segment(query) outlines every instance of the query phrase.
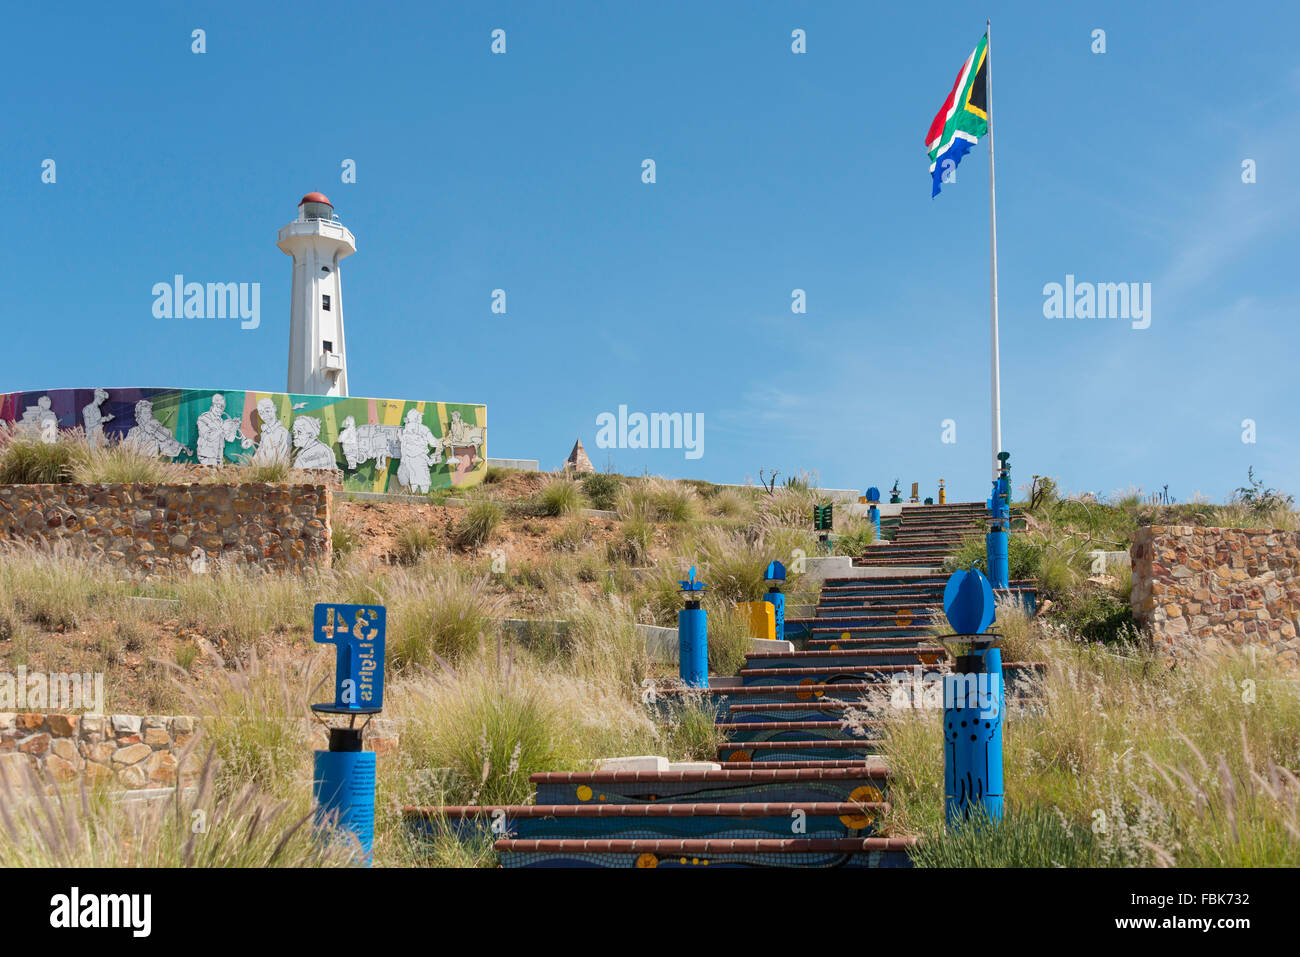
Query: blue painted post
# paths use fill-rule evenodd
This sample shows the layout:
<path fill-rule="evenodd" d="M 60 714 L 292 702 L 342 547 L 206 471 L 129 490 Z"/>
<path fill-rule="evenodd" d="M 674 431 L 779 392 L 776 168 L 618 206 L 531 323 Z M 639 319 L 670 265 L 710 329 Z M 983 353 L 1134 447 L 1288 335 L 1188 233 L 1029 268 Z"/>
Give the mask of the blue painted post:
<path fill-rule="evenodd" d="M 995 645 L 995 637 L 990 636 L 987 643 L 976 646 L 972 653 L 958 658 L 957 672 L 944 676 L 945 818 L 949 827 L 956 826 L 973 816 L 984 816 L 993 823 L 1000 821 L 1003 813 L 1003 776 L 1002 731 L 1004 697 L 1000 650 Z"/>
<path fill-rule="evenodd" d="M 701 607 L 700 595 L 706 586 L 695 578 L 696 570 L 692 565 L 687 581 L 678 581 L 686 598 L 685 606 L 678 614 L 679 636 L 679 675 L 684 684 L 698 688 L 708 688 L 707 612 Z"/>
<path fill-rule="evenodd" d="M 366 866 L 372 864 L 375 800 L 376 754 L 362 750 L 363 731 L 370 718 L 382 710 L 386 617 L 384 606 L 318 603 L 314 608 L 313 633 L 314 641 L 336 646 L 336 677 L 334 702 L 310 705 L 313 713 L 348 717 L 348 727 L 329 727 L 329 750 L 314 752 L 313 794 L 315 826 L 320 829 L 330 825 L 353 832 L 359 842 Z M 360 728 L 354 725 L 358 715 L 367 719 Z"/>
<path fill-rule="evenodd" d="M 376 768 L 374 751 L 362 751 L 362 728 L 330 728 L 329 751 L 314 751 L 313 795 L 315 806 L 315 825 L 320 828 L 332 820 L 335 827 L 351 831 L 357 838 L 363 851 L 364 862 L 368 866 L 372 863 Z"/>
<path fill-rule="evenodd" d="M 866 498 L 869 505 L 868 518 L 874 529 L 875 540 L 880 541 L 882 536 L 881 529 L 881 520 L 880 511 L 878 506 L 880 501 L 880 492 L 878 488 L 873 486 L 867 489 Z"/>
<path fill-rule="evenodd" d="M 957 637 L 971 640 L 970 652 L 956 657 L 955 672 L 944 676 L 944 710 L 943 721 L 945 799 L 945 821 L 953 828 L 973 817 L 983 817 L 994 823 L 1002 819 L 1004 791 L 1002 744 L 1002 727 L 1005 703 L 1001 657 L 996 635 L 982 634 L 993 621 L 994 599 L 991 583 L 976 570 L 955 572 L 945 589 L 944 608 Z"/>
<path fill-rule="evenodd" d="M 1005 589 L 1009 587 L 1009 565 L 1008 534 L 1010 522 L 1010 503 L 1009 452 L 1000 452 L 998 456 L 1000 462 L 999 477 L 994 481 L 992 492 L 987 504 L 989 511 L 989 530 L 986 536 L 986 550 L 989 578 L 994 589 Z"/>
<path fill-rule="evenodd" d="M 780 590 L 780 583 L 786 581 L 786 568 L 780 561 L 772 561 L 765 570 L 764 579 L 768 586 L 768 590 L 763 596 L 763 600 L 769 602 L 773 605 L 775 613 L 775 630 L 774 637 L 778 640 L 785 640 L 785 622 L 784 618 L 785 604 L 785 596 Z"/>

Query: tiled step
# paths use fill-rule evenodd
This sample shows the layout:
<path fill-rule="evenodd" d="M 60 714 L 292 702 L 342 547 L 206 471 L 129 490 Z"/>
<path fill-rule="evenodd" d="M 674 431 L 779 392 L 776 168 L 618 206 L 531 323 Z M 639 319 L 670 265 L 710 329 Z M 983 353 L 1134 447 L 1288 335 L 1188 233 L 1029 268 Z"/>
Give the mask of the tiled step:
<path fill-rule="evenodd" d="M 427 839 L 439 836 L 468 837 L 493 832 L 501 838 L 528 840 L 550 839 L 625 840 L 706 838 L 724 840 L 787 838 L 797 835 L 820 839 L 870 836 L 875 832 L 877 820 L 890 809 L 886 801 L 809 802 L 665 803 L 616 805 L 531 805 L 496 807 L 464 806 L 402 808 L 405 825 L 413 835 Z M 805 831 L 793 831 L 796 821 Z"/>
<path fill-rule="evenodd" d="M 825 648 L 803 651 L 751 654 L 747 655 L 745 668 L 741 670 L 764 669 L 813 665 L 825 667 L 847 665 L 892 666 L 901 665 L 932 664 L 948 656 L 941 646 L 933 645 L 918 645 L 893 649 L 876 647 L 866 648 L 851 647 L 846 643 L 835 649 Z"/>
<path fill-rule="evenodd" d="M 775 760 L 760 762 L 734 761 L 722 761 L 722 767 L 729 769 L 757 769 L 830 768 L 855 768 L 874 762 L 879 763 L 881 759 L 878 755 L 868 755 L 865 760 L 860 758 L 846 759 L 818 759 L 793 761 Z"/>
<path fill-rule="evenodd" d="M 910 625 L 885 625 L 847 626 L 838 624 L 834 625 L 817 626 L 807 629 L 810 639 L 830 639 L 841 638 L 847 634 L 849 639 L 879 637 L 885 638 L 894 637 L 901 639 L 926 639 L 933 640 L 932 623 L 928 621 L 921 621 Z"/>
<path fill-rule="evenodd" d="M 862 796 L 853 797 L 856 790 L 869 786 L 885 794 L 888 771 L 882 766 L 864 765 L 856 768 L 736 769 L 653 772 L 556 772 L 535 774 L 529 779 L 537 788 L 538 804 L 635 803 L 667 800 L 674 802 L 789 802 L 858 800 Z"/>
<path fill-rule="evenodd" d="M 737 704 L 761 704 L 819 702 L 823 700 L 842 701 L 855 705 L 859 704 L 869 695 L 877 695 L 881 692 L 879 683 L 862 681 L 830 685 L 808 681 L 793 681 L 784 685 L 742 685 L 721 689 L 712 689 L 708 695 L 709 701 L 719 709 L 719 720 L 728 720 L 729 708 Z M 666 688 L 661 697 L 668 699 L 681 692 Z"/>
<path fill-rule="evenodd" d="M 729 762 L 751 762 L 760 767 L 767 761 L 801 761 L 825 759 L 852 759 L 864 762 L 868 756 L 879 754 L 879 742 L 865 737 L 854 740 L 743 742 L 718 746 L 717 753 L 718 760 Z"/>
<path fill-rule="evenodd" d="M 852 641 L 854 647 L 868 648 L 872 647 L 910 649 L 932 644 L 934 640 L 933 636 L 919 631 L 914 633 L 912 629 L 895 628 L 898 632 L 909 631 L 905 634 L 878 636 L 869 636 L 858 639 L 843 639 L 841 633 L 844 629 L 838 626 L 830 627 L 835 634 L 809 640 L 809 651 L 819 645 L 824 647 L 834 642 Z M 809 621 L 826 621 L 824 618 Z"/>
<path fill-rule="evenodd" d="M 818 684 L 836 685 L 843 683 L 860 684 L 864 682 L 888 682 L 895 674 L 912 672 L 912 666 L 902 665 L 889 665 L 873 666 L 853 665 L 849 666 L 815 666 L 741 669 L 740 675 L 745 686 L 785 687 L 803 681 Z M 1045 663 L 1010 662 L 1003 665 L 1004 678 L 1008 685 L 1022 677 L 1028 677 L 1031 672 L 1040 671 L 1045 668 Z"/>
<path fill-rule="evenodd" d="M 748 745 L 752 743 L 767 743 L 848 742 L 862 744 L 873 739 L 881 723 L 877 720 L 866 720 L 858 722 L 867 733 L 861 734 L 840 720 L 792 720 L 775 721 L 721 722 L 716 726 L 725 732 L 729 745 Z"/>
<path fill-rule="evenodd" d="M 808 630 L 830 631 L 854 628 L 876 628 L 893 629 L 905 632 L 926 629 L 945 620 L 930 609 L 919 608 L 917 609 L 901 609 L 882 615 L 866 613 L 829 615 L 812 620 L 807 624 Z"/>
<path fill-rule="evenodd" d="M 670 840 L 546 841 L 502 840 L 495 843 L 503 867 L 615 867 L 619 868 L 740 867 L 824 868 L 831 867 L 910 867 L 907 851 L 916 844 L 916 838 L 786 838 L 749 840 Z"/>
<path fill-rule="evenodd" d="M 849 708 L 855 706 L 860 702 L 826 701 L 814 699 L 810 701 L 789 701 L 761 704 L 738 704 L 730 706 L 725 713 L 725 722 L 740 728 L 752 723 L 762 723 L 774 721 L 814 721 L 837 720 Z"/>

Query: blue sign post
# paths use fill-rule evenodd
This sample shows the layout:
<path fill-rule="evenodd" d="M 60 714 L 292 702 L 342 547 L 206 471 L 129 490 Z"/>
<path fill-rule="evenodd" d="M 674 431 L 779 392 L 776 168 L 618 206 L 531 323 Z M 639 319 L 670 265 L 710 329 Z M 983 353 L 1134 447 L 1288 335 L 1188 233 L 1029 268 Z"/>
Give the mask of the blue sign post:
<path fill-rule="evenodd" d="M 986 550 L 990 581 L 994 589 L 1005 589 L 1009 587 L 1009 566 L 1008 535 L 1010 524 L 1010 504 L 1009 453 L 1004 451 L 998 454 L 1000 465 L 998 478 L 994 481 L 992 493 L 987 504 L 989 512 L 989 531 L 986 537 Z"/>
<path fill-rule="evenodd" d="M 362 751 L 362 734 L 371 717 L 382 709 L 386 619 L 385 606 L 319 603 L 314 610 L 313 637 L 316 642 L 336 646 L 336 666 L 334 702 L 310 705 L 317 715 L 348 715 L 347 727 L 329 727 L 329 751 L 315 751 L 313 786 L 316 827 L 330 825 L 351 831 L 359 840 L 367 866 L 371 863 L 373 848 L 375 782 L 375 753 Z M 355 726 L 358 716 L 366 718 L 360 727 Z"/>
<path fill-rule="evenodd" d="M 684 684 L 698 688 L 708 688 L 707 612 L 701 607 L 700 597 L 706 585 L 696 580 L 696 568 L 691 566 L 687 580 L 679 582 L 686 599 L 685 606 L 678 614 L 679 632 L 679 676 Z"/>
<path fill-rule="evenodd" d="M 785 640 L 785 623 L 784 619 L 785 605 L 785 596 L 780 590 L 780 586 L 786 579 L 786 569 L 782 562 L 772 561 L 766 568 L 764 574 L 764 580 L 767 584 L 767 591 L 763 596 L 763 600 L 773 604 L 775 615 L 775 629 L 774 636 L 776 640 Z"/>
<path fill-rule="evenodd" d="M 967 644 L 966 653 L 956 656 L 955 672 L 944 676 L 944 710 L 943 721 L 945 801 L 945 818 L 949 827 L 957 826 L 973 816 L 981 816 L 996 824 L 1003 815 L 1003 777 L 1002 726 L 1005 704 L 1001 658 L 996 636 L 985 632 L 994 619 L 994 595 L 991 583 L 976 570 L 954 572 L 944 590 L 944 610 L 958 638 Z"/>

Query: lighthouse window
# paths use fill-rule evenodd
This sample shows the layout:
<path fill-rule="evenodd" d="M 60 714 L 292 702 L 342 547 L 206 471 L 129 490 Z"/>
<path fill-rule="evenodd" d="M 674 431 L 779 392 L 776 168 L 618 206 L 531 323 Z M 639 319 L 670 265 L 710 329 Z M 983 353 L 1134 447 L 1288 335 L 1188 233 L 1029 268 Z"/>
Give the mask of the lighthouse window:
<path fill-rule="evenodd" d="M 327 353 L 333 353 L 333 346 L 332 341 L 324 340 L 323 343 L 323 351 Z"/>
<path fill-rule="evenodd" d="M 325 311 L 330 311 L 330 297 L 327 293 L 322 296 L 322 309 Z"/>

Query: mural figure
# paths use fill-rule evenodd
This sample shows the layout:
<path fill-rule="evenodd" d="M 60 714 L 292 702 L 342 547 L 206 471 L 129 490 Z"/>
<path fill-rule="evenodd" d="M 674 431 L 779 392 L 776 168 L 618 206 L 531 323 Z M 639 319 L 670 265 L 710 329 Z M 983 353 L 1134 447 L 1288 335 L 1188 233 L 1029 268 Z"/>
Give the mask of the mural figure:
<path fill-rule="evenodd" d="M 123 444 L 132 446 L 144 454 L 171 457 L 190 450 L 177 441 L 166 427 L 153 416 L 152 401 L 141 398 L 134 407 L 135 424 L 128 432 Z"/>
<path fill-rule="evenodd" d="M 375 424 L 356 425 L 354 417 L 348 416 L 343 421 L 339 437 L 339 444 L 343 451 L 350 470 L 373 458 L 377 473 L 386 469 L 388 458 L 401 458 L 401 427 Z"/>
<path fill-rule="evenodd" d="M 289 461 L 291 441 L 289 431 L 278 419 L 274 404 L 269 398 L 262 398 L 256 406 L 261 423 L 260 439 L 252 459 L 253 464 L 270 464 Z"/>
<path fill-rule="evenodd" d="M 444 445 L 451 448 L 453 459 L 458 459 L 457 450 L 463 448 L 473 448 L 467 466 L 471 468 L 482 459 L 478 448 L 483 444 L 484 436 L 484 431 L 482 427 L 472 426 L 464 422 L 459 411 L 452 411 Z"/>
<path fill-rule="evenodd" d="M 51 408 L 51 400 L 48 395 L 39 397 L 36 406 L 27 406 L 18 425 L 21 429 L 37 434 L 41 441 L 47 444 L 56 443 L 58 435 L 58 418 Z"/>
<path fill-rule="evenodd" d="M 293 463 L 294 469 L 336 469 L 337 465 L 333 451 L 319 439 L 322 426 L 321 420 L 307 416 L 299 416 L 293 421 L 292 434 L 294 447 L 300 449 Z"/>
<path fill-rule="evenodd" d="M 95 388 L 93 400 L 82 408 L 84 427 L 88 442 L 93 447 L 105 446 L 106 442 L 103 430 L 103 425 L 115 417 L 111 414 L 104 415 L 100 407 L 108 399 L 108 392 L 101 388 Z"/>
<path fill-rule="evenodd" d="M 223 465 L 225 443 L 240 438 L 244 449 L 252 447 L 252 442 L 241 433 L 239 420 L 225 416 L 226 399 L 223 394 L 217 393 L 212 396 L 210 409 L 197 417 L 198 438 L 196 444 L 197 458 L 200 463 L 206 465 Z"/>
<path fill-rule="evenodd" d="M 486 476 L 486 425 L 486 410 L 482 405 L 206 389 L 116 387 L 0 392 L 0 423 L 36 441 L 62 442 L 64 429 L 80 426 L 90 447 L 103 448 L 118 441 L 147 455 L 218 467 L 234 458 L 261 466 L 285 462 L 296 468 L 341 470 L 344 488 L 357 490 L 419 492 L 473 486 Z M 239 445 L 247 455 L 235 456 Z"/>
<path fill-rule="evenodd" d="M 420 412 L 414 408 L 407 412 L 404 425 L 400 431 L 400 461 L 397 474 L 398 481 L 411 490 L 423 494 L 428 493 L 431 483 L 430 466 L 441 461 L 442 444 L 422 421 Z M 428 454 L 431 446 L 435 455 Z"/>

